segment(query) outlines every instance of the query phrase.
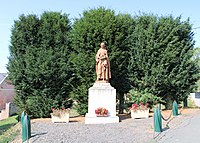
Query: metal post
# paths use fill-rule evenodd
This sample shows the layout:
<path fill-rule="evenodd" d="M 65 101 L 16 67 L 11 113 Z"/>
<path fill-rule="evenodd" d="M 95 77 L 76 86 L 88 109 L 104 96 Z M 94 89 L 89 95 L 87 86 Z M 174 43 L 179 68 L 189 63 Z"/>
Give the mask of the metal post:
<path fill-rule="evenodd" d="M 154 108 L 154 131 L 157 132 L 162 132 L 162 124 L 161 113 L 159 108 Z"/>
<path fill-rule="evenodd" d="M 22 142 L 25 142 L 27 140 L 31 137 L 31 128 L 30 119 L 28 115 L 25 115 L 22 123 Z"/>
<path fill-rule="evenodd" d="M 173 116 L 178 116 L 178 105 L 176 101 L 174 101 L 173 104 Z"/>
<path fill-rule="evenodd" d="M 24 119 L 25 113 L 25 111 L 23 111 L 21 115 L 21 121 L 20 119 L 21 125 Z"/>

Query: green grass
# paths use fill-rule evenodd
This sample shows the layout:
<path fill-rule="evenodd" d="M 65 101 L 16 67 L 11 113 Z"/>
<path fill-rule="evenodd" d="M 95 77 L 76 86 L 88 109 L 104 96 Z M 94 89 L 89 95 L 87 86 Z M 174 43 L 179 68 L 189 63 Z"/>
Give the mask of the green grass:
<path fill-rule="evenodd" d="M 18 122 L 17 119 L 18 116 L 16 115 L 14 116 L 12 116 L 6 119 L 0 121 L 0 135 L 4 134 L 2 133 L 8 130 L 9 128 L 13 126 Z"/>
<path fill-rule="evenodd" d="M 10 117 L 1 121 L 0 122 L 0 143 L 7 143 L 13 140 L 19 133 L 19 128 L 20 130 L 19 126 L 18 128 L 14 125 L 16 125 L 18 121 L 17 120 L 17 115 Z"/>

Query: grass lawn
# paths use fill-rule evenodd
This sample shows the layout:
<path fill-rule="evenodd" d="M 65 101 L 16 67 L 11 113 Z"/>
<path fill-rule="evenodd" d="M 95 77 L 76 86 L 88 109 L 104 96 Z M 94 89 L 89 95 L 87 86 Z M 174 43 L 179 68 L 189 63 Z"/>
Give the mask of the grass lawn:
<path fill-rule="evenodd" d="M 18 116 L 16 115 L 14 116 L 12 116 L 4 120 L 0 121 L 0 143 L 6 143 L 12 141 L 16 136 L 19 132 L 20 127 L 17 127 L 15 126 L 17 123 L 18 122 L 17 119 Z"/>

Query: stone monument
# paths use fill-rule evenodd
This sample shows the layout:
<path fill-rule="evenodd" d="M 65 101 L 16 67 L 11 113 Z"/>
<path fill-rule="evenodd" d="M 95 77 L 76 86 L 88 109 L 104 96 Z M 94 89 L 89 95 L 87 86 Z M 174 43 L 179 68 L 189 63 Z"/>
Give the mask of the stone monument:
<path fill-rule="evenodd" d="M 85 124 L 98 124 L 113 123 L 117 123 L 119 122 L 119 118 L 120 117 L 116 116 L 116 89 L 110 85 L 109 80 L 111 77 L 110 67 L 110 63 L 105 43 L 101 43 L 101 47 L 98 51 L 96 55 L 96 69 L 97 79 L 93 86 L 89 88 L 89 93 L 88 108 L 88 112 L 85 117 Z M 95 112 L 96 109 L 98 108 L 100 107 L 104 108 L 108 110 L 108 113 L 106 117 L 98 117 Z"/>

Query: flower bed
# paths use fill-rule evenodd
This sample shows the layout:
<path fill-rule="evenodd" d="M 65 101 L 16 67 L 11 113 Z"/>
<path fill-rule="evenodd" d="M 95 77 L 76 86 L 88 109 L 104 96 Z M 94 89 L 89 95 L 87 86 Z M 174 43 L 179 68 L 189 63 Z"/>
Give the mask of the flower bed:
<path fill-rule="evenodd" d="M 95 110 L 95 115 L 96 113 L 97 117 L 107 117 L 108 115 L 108 110 L 105 108 L 100 107 Z"/>
<path fill-rule="evenodd" d="M 132 107 L 130 108 L 131 112 L 131 118 L 135 118 L 133 119 L 140 118 L 148 118 L 149 116 L 149 112 L 148 103 L 145 104 L 145 106 L 142 102 L 138 105 L 139 104 L 132 104 Z"/>

